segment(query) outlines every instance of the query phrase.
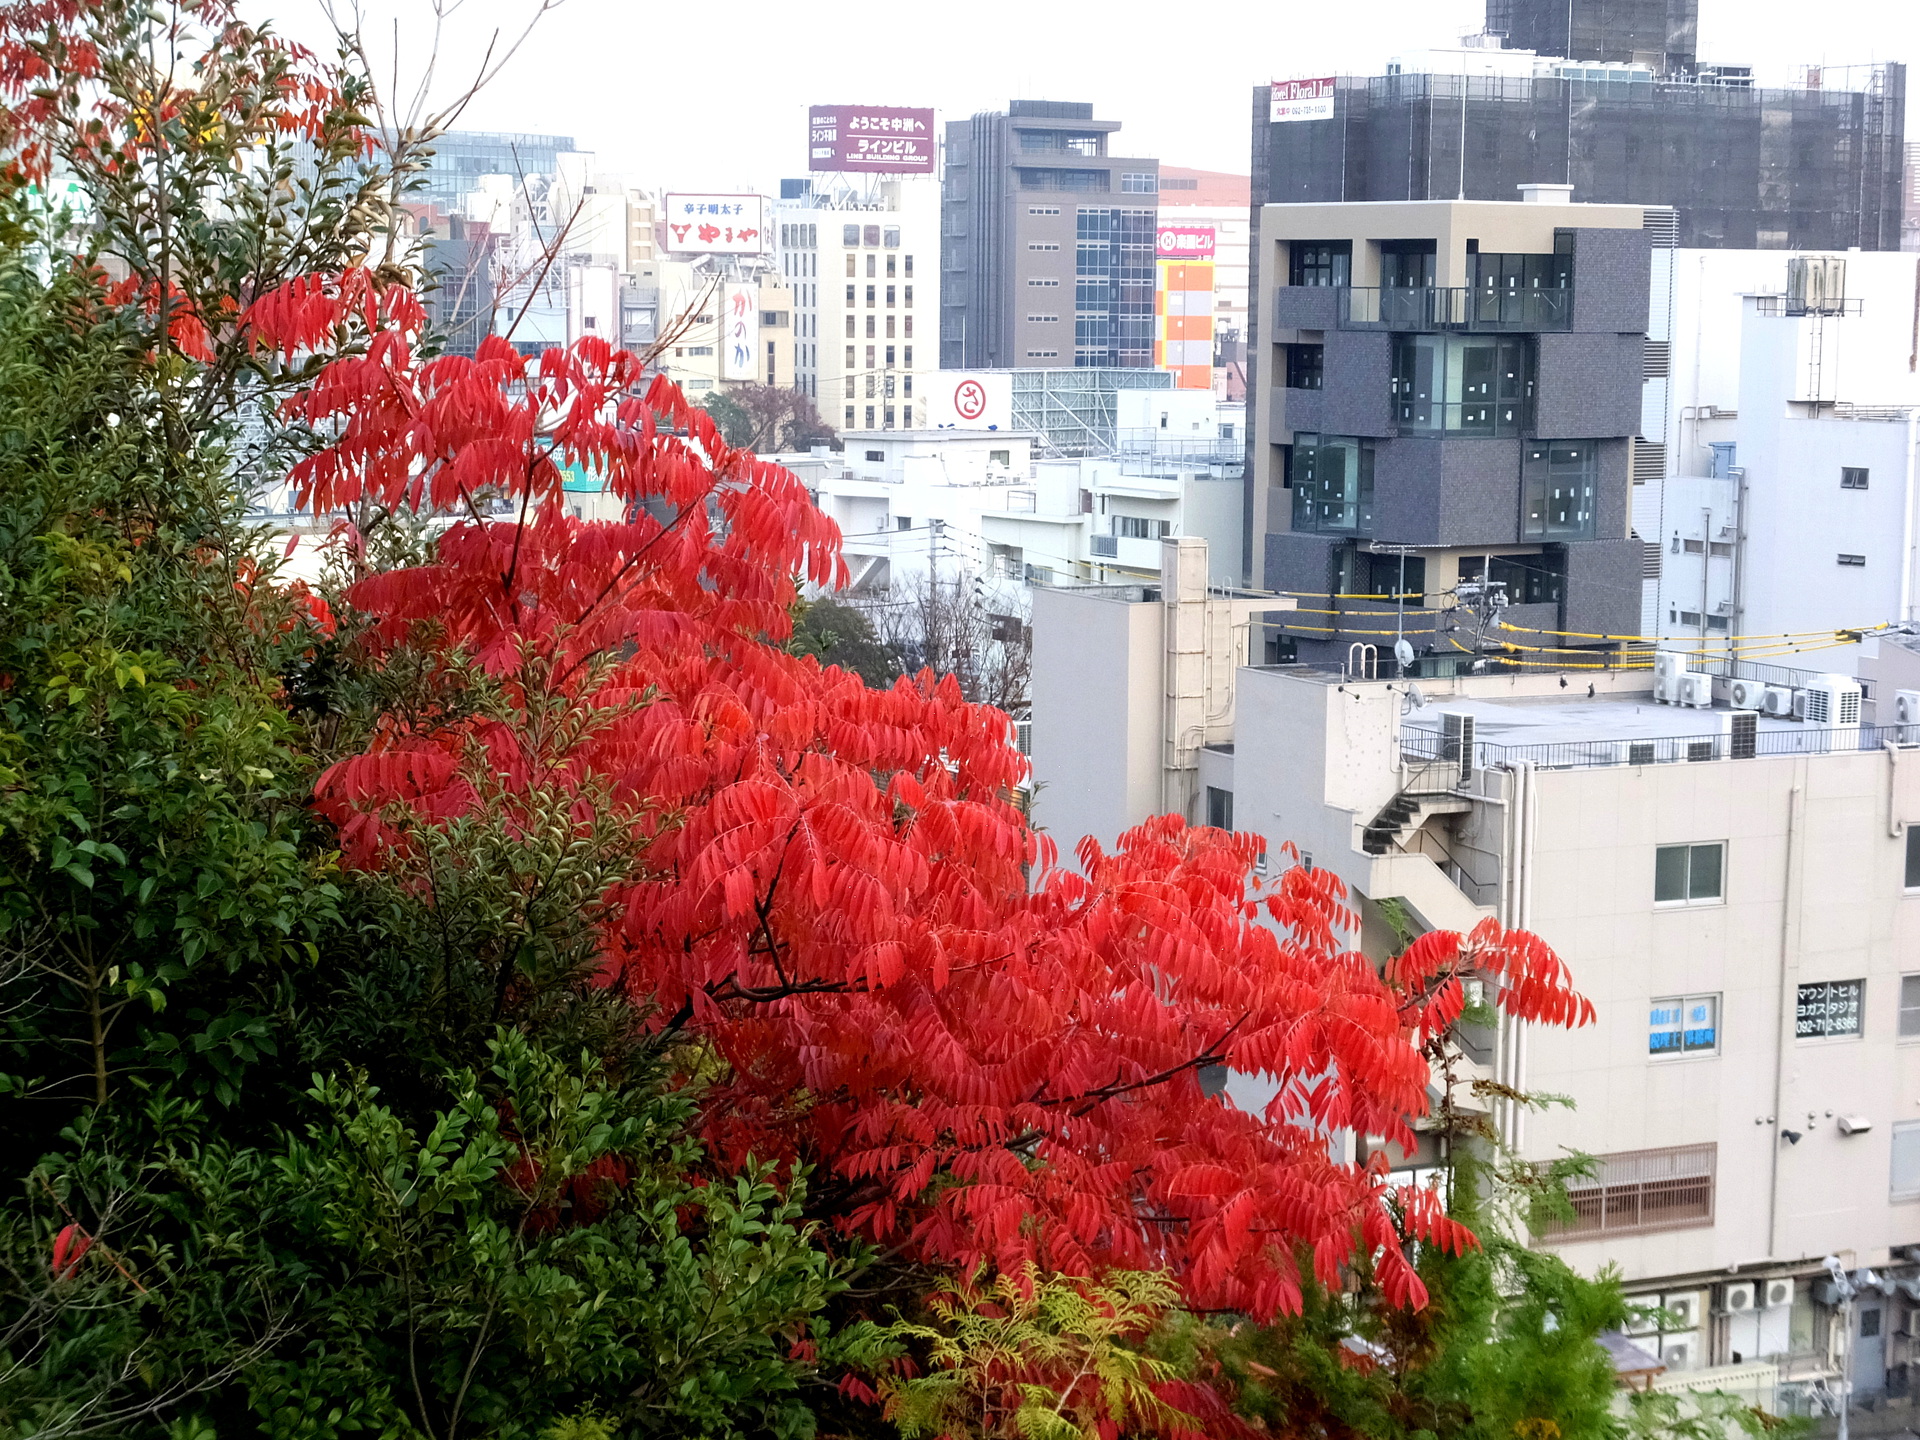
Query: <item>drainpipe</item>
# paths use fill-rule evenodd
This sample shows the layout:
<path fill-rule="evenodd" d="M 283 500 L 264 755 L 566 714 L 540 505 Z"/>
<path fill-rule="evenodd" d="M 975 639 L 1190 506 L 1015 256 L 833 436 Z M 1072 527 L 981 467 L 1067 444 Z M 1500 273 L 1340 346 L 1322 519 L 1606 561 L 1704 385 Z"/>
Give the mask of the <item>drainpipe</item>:
<path fill-rule="evenodd" d="M 1797 959 L 1800 914 L 1799 875 L 1803 862 L 1800 833 L 1804 823 L 1804 790 L 1800 783 L 1790 789 L 1780 941 L 1777 979 L 1776 1046 L 1772 1107 L 1768 1122 L 1771 1147 L 1768 1201 L 1768 1259 L 1778 1255 L 1778 1193 L 1782 1141 L 1780 1131 L 1784 1100 L 1784 1073 L 1792 1047 L 1790 1031 L 1795 1011 L 1788 998 Z"/>

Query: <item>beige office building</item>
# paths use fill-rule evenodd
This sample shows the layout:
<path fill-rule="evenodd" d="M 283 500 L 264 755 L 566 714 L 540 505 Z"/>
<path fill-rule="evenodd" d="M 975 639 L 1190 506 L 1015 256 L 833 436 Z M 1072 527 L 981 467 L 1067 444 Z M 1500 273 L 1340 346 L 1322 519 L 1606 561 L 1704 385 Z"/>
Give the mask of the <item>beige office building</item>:
<path fill-rule="evenodd" d="M 1308 863 L 1340 875 L 1367 918 L 1353 942 L 1378 958 L 1395 943 L 1381 901 L 1418 928 L 1468 931 L 1486 916 L 1539 933 L 1559 952 L 1598 1011 L 1598 1023 L 1574 1032 L 1519 1026 L 1468 1040 L 1462 1074 L 1569 1098 L 1573 1107 L 1491 1112 L 1505 1142 L 1536 1162 L 1578 1152 L 1598 1157 L 1596 1177 L 1575 1186 L 1576 1223 L 1535 1238 L 1587 1272 L 1618 1265 L 1634 1295 L 1659 1298 L 1676 1323 L 1634 1339 L 1667 1369 L 1660 1384 L 1730 1388 L 1775 1408 L 1808 1412 L 1838 1389 L 1849 1347 L 1860 1396 L 1905 1393 L 1920 1302 L 1920 722 L 1920 691 L 1864 698 L 1848 678 L 1722 662 L 1716 675 L 1593 670 L 1385 680 L 1362 649 L 1347 667 L 1246 666 L 1248 624 L 1267 603 L 1208 594 L 1198 542 L 1166 541 L 1161 583 L 1034 592 L 1034 815 L 1068 853 L 1083 832 L 1102 839 L 1161 810 L 1298 845 Z M 1862 1297 L 1843 1326 L 1823 1263 L 1830 1254 L 1855 1275 Z"/>

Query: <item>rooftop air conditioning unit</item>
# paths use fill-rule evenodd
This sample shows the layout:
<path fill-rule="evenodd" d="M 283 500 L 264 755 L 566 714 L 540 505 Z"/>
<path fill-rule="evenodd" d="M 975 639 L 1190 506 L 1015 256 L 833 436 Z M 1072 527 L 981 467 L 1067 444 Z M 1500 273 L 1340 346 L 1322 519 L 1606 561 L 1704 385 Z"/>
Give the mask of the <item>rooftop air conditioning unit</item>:
<path fill-rule="evenodd" d="M 1475 767 L 1474 746 L 1474 716 L 1468 712 L 1444 711 L 1439 715 L 1442 723 L 1441 740 L 1441 759 L 1458 764 L 1459 784 L 1465 785 L 1471 782 Z"/>
<path fill-rule="evenodd" d="M 1657 651 L 1654 657 L 1654 698 L 1657 703 L 1679 704 L 1679 687 L 1681 678 L 1686 672 L 1686 656 L 1670 651 Z"/>
<path fill-rule="evenodd" d="M 1756 1288 L 1753 1282 L 1737 1282 L 1727 1284 L 1724 1289 L 1723 1302 L 1723 1313 L 1730 1315 L 1738 1315 L 1753 1312 L 1756 1301 Z"/>
<path fill-rule="evenodd" d="M 1698 1327 L 1700 1312 L 1700 1296 L 1698 1292 L 1683 1292 L 1678 1294 L 1668 1293 L 1663 1298 L 1663 1307 L 1672 1318 L 1666 1328 L 1674 1330 L 1688 1330 Z"/>
<path fill-rule="evenodd" d="M 1757 712 L 1743 708 L 1722 712 L 1723 757 L 1733 759 L 1748 759 L 1757 756 Z"/>
<path fill-rule="evenodd" d="M 1811 727 L 1833 729 L 1858 729 L 1861 717 L 1862 690 L 1857 681 L 1845 675 L 1825 674 L 1819 676 L 1796 696 L 1796 714 Z"/>
<path fill-rule="evenodd" d="M 1764 1308 L 1773 1309 L 1791 1305 L 1794 1295 L 1794 1281 L 1789 1278 L 1774 1278 L 1764 1282 L 1762 1297 Z"/>
<path fill-rule="evenodd" d="M 1615 751 L 1616 763 L 1637 766 L 1654 764 L 1657 760 L 1657 751 L 1655 742 L 1650 740 L 1617 742 Z"/>
<path fill-rule="evenodd" d="M 1682 675 L 1679 682 L 1677 703 L 1691 708 L 1708 709 L 1712 708 L 1712 683 L 1710 675 L 1689 672 Z"/>
<path fill-rule="evenodd" d="M 1908 690 L 1899 690 L 1894 693 L 1893 722 L 1902 732 L 1899 738 L 1904 744 L 1920 739 L 1920 691 Z"/>
<path fill-rule="evenodd" d="M 1666 1335 L 1661 1338 L 1661 1358 L 1669 1371 L 1685 1371 L 1693 1368 L 1697 1337 L 1691 1333 L 1683 1336 Z"/>
<path fill-rule="evenodd" d="M 1795 693 L 1790 687 L 1768 686 L 1763 689 L 1760 699 L 1759 710 L 1768 716 L 1780 718 L 1790 718 L 1795 712 Z"/>
<path fill-rule="evenodd" d="M 1735 710 L 1758 710 L 1762 709 L 1761 698 L 1767 687 L 1764 683 L 1753 680 L 1736 678 L 1729 682 L 1729 703 Z"/>

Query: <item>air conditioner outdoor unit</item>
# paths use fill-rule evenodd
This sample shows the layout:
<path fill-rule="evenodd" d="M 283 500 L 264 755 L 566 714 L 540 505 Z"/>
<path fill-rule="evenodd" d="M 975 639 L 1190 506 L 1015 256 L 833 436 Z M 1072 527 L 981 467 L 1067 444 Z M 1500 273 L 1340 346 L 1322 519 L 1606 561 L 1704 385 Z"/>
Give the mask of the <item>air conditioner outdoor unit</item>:
<path fill-rule="evenodd" d="M 1766 686 L 1763 690 L 1758 708 L 1764 713 L 1772 717 L 1785 718 L 1792 716 L 1795 711 L 1795 692 L 1789 687 Z"/>
<path fill-rule="evenodd" d="M 1748 759 L 1757 756 L 1758 714 L 1751 709 L 1742 708 L 1723 712 L 1721 718 L 1723 740 L 1721 752 L 1723 758 L 1736 759 Z"/>
<path fill-rule="evenodd" d="M 1701 1308 L 1699 1292 L 1667 1293 L 1663 1298 L 1663 1307 L 1671 1317 L 1667 1327 L 1672 1330 L 1688 1330 L 1698 1326 Z"/>
<path fill-rule="evenodd" d="M 1729 703 L 1735 710 L 1759 710 L 1763 708 L 1761 701 L 1767 686 L 1759 681 L 1744 679 L 1733 679 L 1729 685 Z"/>
<path fill-rule="evenodd" d="M 1729 1315 L 1737 1315 L 1751 1312 L 1755 1308 L 1756 1288 L 1752 1282 L 1738 1282 L 1725 1285 L 1723 1303 L 1723 1312 Z"/>
<path fill-rule="evenodd" d="M 1677 703 L 1693 708 L 1708 709 L 1712 708 L 1712 678 L 1706 674 L 1684 673 L 1679 680 Z"/>
<path fill-rule="evenodd" d="M 1789 1278 L 1776 1278 L 1765 1281 L 1762 1298 L 1764 1307 L 1770 1309 L 1791 1305 L 1794 1294 L 1794 1281 Z"/>
<path fill-rule="evenodd" d="M 1637 766 L 1654 764 L 1657 760 L 1657 747 L 1653 741 L 1626 741 L 1616 742 L 1615 753 L 1616 763 Z"/>
<path fill-rule="evenodd" d="M 1658 650 L 1654 657 L 1654 698 L 1657 703 L 1675 704 L 1680 703 L 1678 692 L 1681 678 L 1686 672 L 1686 657 L 1676 652 Z"/>
<path fill-rule="evenodd" d="M 1669 1335 L 1662 1338 L 1661 1358 L 1669 1371 L 1685 1371 L 1693 1368 L 1696 1342 L 1697 1337 L 1692 1335 L 1682 1336 Z"/>
<path fill-rule="evenodd" d="M 1860 723 L 1862 694 L 1860 685 L 1850 677 L 1836 674 L 1825 674 L 1819 676 L 1797 696 L 1796 715 L 1812 727 L 1834 729 L 1857 729 Z"/>
<path fill-rule="evenodd" d="M 1470 713 L 1451 711 L 1441 711 L 1441 759 L 1458 764 L 1459 784 L 1465 785 L 1471 782 L 1475 766 L 1474 745 L 1474 716 Z"/>
<path fill-rule="evenodd" d="M 1894 693 L 1893 723 L 1900 728 L 1920 727 L 1920 691 L 1908 690 L 1899 690 Z"/>

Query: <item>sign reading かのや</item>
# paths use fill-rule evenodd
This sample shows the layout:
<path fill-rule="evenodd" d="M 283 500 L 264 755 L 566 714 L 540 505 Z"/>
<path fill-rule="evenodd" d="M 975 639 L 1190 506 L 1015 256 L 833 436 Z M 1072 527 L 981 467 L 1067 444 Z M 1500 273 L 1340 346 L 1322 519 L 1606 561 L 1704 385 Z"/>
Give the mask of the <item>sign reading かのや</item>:
<path fill-rule="evenodd" d="M 721 377 L 726 380 L 754 380 L 759 378 L 759 318 L 757 286 L 729 283 L 722 289 L 722 356 Z"/>
<path fill-rule="evenodd" d="M 933 174 L 935 167 L 934 111 L 930 109 L 845 105 L 811 107 L 809 122 L 809 169 L 816 172 L 855 171 L 872 173 Z"/>
<path fill-rule="evenodd" d="M 770 248 L 764 219 L 765 201 L 760 195 L 670 193 L 664 198 L 663 213 L 668 235 L 668 248 L 674 252 L 755 255 L 767 253 Z"/>
<path fill-rule="evenodd" d="M 1335 76 L 1312 79 L 1272 82 L 1270 97 L 1270 122 L 1290 122 L 1333 118 L 1335 114 Z"/>

